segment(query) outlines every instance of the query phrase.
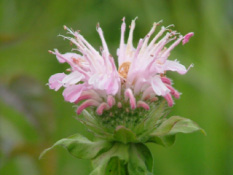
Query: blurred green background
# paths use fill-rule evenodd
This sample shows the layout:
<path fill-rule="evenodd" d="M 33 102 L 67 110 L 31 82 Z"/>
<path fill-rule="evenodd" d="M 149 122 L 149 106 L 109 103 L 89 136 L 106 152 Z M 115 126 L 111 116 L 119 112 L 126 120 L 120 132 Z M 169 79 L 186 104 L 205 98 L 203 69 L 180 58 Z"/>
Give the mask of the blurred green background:
<path fill-rule="evenodd" d="M 183 34 L 193 31 L 195 35 L 186 46 L 179 45 L 172 53 L 170 59 L 179 59 L 181 63 L 187 66 L 194 62 L 194 67 L 184 76 L 173 73 L 168 75 L 174 80 L 175 86 L 183 94 L 171 111 L 171 115 L 178 115 L 189 118 L 195 121 L 207 131 L 207 137 L 198 132 L 190 135 L 178 135 L 175 145 L 169 148 L 165 148 L 155 145 L 149 145 L 153 153 L 155 175 L 233 175 L 233 29 L 233 0 L 144 0 L 63 0 L 0 0 L 0 175 L 87 175 L 91 170 L 91 165 L 89 161 L 76 159 L 70 155 L 63 148 L 57 148 L 46 155 L 42 160 L 38 160 L 38 156 L 43 149 L 52 145 L 55 141 L 76 133 L 81 133 L 88 137 L 92 137 L 80 123 L 74 119 L 75 111 L 71 104 L 63 101 L 62 91 L 56 92 L 50 90 L 46 84 L 50 76 L 58 72 L 62 72 L 69 66 L 59 64 L 54 55 L 49 54 L 48 50 L 58 48 L 62 53 L 70 51 L 71 47 L 68 41 L 64 41 L 58 34 L 65 34 L 63 28 L 64 24 L 75 29 L 79 29 L 86 39 L 98 49 L 101 43 L 95 28 L 98 21 L 105 32 L 105 37 L 113 56 L 116 56 L 116 49 L 119 45 L 121 20 L 124 15 L 129 26 L 131 20 L 138 16 L 134 38 L 135 45 L 139 38 L 144 37 L 151 27 L 153 22 L 163 19 L 163 25 L 175 24 L 177 30 Z"/>

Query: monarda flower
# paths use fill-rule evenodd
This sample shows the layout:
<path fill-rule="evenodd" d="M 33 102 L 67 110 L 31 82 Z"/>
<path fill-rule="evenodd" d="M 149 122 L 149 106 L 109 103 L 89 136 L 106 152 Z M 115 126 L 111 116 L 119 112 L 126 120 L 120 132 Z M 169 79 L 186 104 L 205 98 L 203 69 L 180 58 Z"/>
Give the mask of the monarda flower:
<path fill-rule="evenodd" d="M 70 41 L 75 47 L 72 51 L 64 54 L 60 53 L 57 49 L 49 52 L 55 55 L 60 63 L 68 63 L 70 67 L 67 73 L 58 73 L 50 77 L 48 86 L 56 91 L 64 87 L 63 95 L 65 100 L 78 106 L 77 107 L 78 120 L 85 124 L 89 130 L 93 132 L 97 139 L 96 141 L 91 141 L 79 134 L 59 141 L 54 146 L 61 145 L 68 149 L 70 153 L 79 158 L 92 159 L 94 168 L 91 175 L 101 175 L 114 173 L 119 174 L 128 174 L 132 175 L 152 173 L 152 156 L 145 143 L 152 142 L 165 146 L 171 145 L 174 141 L 176 132 L 188 133 L 201 130 L 199 126 L 190 120 L 176 116 L 166 118 L 168 107 L 172 107 L 174 104 L 173 98 L 180 98 L 180 93 L 173 87 L 171 79 L 166 76 L 166 71 L 174 71 L 185 75 L 192 65 L 187 68 L 181 64 L 176 60 L 169 60 L 170 53 L 180 42 L 187 43 L 194 34 L 191 32 L 184 36 L 177 32 L 171 29 L 172 25 L 165 27 L 163 25 L 158 33 L 154 34 L 156 29 L 162 22 L 154 23 L 151 29 L 143 39 L 140 39 L 136 47 L 133 46 L 133 32 L 135 28 L 135 19 L 131 22 L 128 40 L 125 43 L 125 35 L 126 26 L 124 17 L 121 27 L 121 31 L 120 44 L 117 50 L 117 63 L 110 53 L 104 37 L 102 29 L 97 24 L 97 31 L 102 42 L 102 46 L 98 52 L 78 31 L 74 31 L 65 26 L 64 27 L 72 37 L 62 36 Z"/>

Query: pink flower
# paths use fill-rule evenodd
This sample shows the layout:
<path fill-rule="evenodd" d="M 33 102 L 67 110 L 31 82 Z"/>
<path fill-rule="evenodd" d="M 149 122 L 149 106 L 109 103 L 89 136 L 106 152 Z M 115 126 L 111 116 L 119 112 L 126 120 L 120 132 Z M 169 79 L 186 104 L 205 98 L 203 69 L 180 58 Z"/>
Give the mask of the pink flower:
<path fill-rule="evenodd" d="M 70 41 L 77 47 L 72 50 L 81 53 L 79 54 L 72 52 L 61 54 L 57 49 L 49 52 L 55 55 L 60 63 L 67 63 L 70 65 L 69 74 L 59 73 L 50 77 L 49 82 L 49 87 L 57 91 L 63 86 L 64 88 L 63 95 L 66 101 L 73 103 L 80 104 L 76 113 L 81 114 L 84 109 L 91 106 L 96 110 L 97 114 L 102 115 L 104 111 L 116 107 L 121 108 L 127 103 L 133 111 L 137 108 L 142 108 L 146 110 L 150 110 L 150 104 L 157 100 L 159 95 L 163 97 L 167 100 L 169 106 L 173 106 L 174 103 L 172 97 L 179 98 L 180 93 L 173 88 L 171 80 L 165 76 L 167 71 L 174 71 L 184 75 L 192 65 L 187 69 L 176 60 L 168 60 L 170 53 L 180 42 L 187 43 L 193 33 L 183 36 L 169 28 L 173 25 L 166 27 L 162 26 L 160 30 L 156 35 L 152 37 L 155 30 L 161 23 L 154 23 L 148 34 L 142 39 L 140 39 L 136 48 L 133 47 L 133 32 L 135 28 L 135 20 L 132 20 L 130 27 L 129 36 L 126 44 L 124 35 L 126 28 L 124 17 L 121 29 L 120 45 L 117 51 L 118 61 L 118 67 L 116 66 L 113 58 L 109 52 L 107 45 L 105 41 L 102 29 L 97 24 L 97 31 L 102 42 L 102 48 L 100 52 L 93 48 L 78 31 L 74 31 L 66 27 L 64 27 L 73 37 L 62 36 Z M 167 47 L 165 46 L 169 43 L 172 43 Z"/>

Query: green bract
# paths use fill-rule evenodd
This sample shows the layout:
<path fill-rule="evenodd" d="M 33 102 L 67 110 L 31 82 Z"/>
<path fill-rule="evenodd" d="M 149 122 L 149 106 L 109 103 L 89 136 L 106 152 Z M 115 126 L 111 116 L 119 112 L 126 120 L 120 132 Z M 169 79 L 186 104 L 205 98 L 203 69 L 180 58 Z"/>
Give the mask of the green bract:
<path fill-rule="evenodd" d="M 83 159 L 91 159 L 94 169 L 90 175 L 153 175 L 153 160 L 152 155 L 146 144 L 150 142 L 165 146 L 169 146 L 173 144 L 175 140 L 175 135 L 178 133 L 191 133 L 199 130 L 205 133 L 198 125 L 189 119 L 184 118 L 177 116 L 173 116 L 169 118 L 165 118 L 165 110 L 166 106 L 164 101 L 155 106 L 150 112 L 146 112 L 141 116 L 133 116 L 134 120 L 123 121 L 121 125 L 107 125 L 106 120 L 102 121 L 100 116 L 94 115 L 85 110 L 82 117 L 83 118 L 78 118 L 96 137 L 97 140 L 91 141 L 85 137 L 78 134 L 72 136 L 58 141 L 50 148 L 46 149 L 41 155 L 40 158 L 49 150 L 57 146 L 62 146 L 67 149 L 69 153 L 78 158 Z M 113 123 L 110 117 L 108 122 Z M 140 120 L 136 119 L 140 118 Z"/>

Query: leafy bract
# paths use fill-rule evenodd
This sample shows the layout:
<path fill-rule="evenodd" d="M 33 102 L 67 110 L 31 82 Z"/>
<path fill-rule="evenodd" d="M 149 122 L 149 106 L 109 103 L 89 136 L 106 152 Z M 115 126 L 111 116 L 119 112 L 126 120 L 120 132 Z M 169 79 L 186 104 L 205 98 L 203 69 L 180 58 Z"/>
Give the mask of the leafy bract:
<path fill-rule="evenodd" d="M 111 149 L 101 154 L 95 158 L 92 162 L 94 169 L 91 173 L 90 175 L 121 175 L 122 172 L 126 173 L 125 169 L 125 165 L 127 164 L 129 157 L 129 152 L 128 154 L 129 146 L 128 144 L 124 144 L 117 142 L 115 142 Z M 118 165 L 114 165 L 114 161 L 116 163 L 118 163 Z M 115 173 L 113 172 L 116 171 Z"/>
<path fill-rule="evenodd" d="M 130 145 L 129 154 L 129 158 L 128 169 L 129 175 L 152 175 L 153 163 L 153 158 L 151 153 L 147 146 L 143 145 L 145 144 L 137 143 L 139 144 L 132 144 Z"/>
<path fill-rule="evenodd" d="M 114 139 L 118 141 L 126 144 L 127 143 L 132 142 L 136 142 L 137 140 L 136 135 L 129 129 L 123 126 L 118 126 L 115 131 L 114 135 Z"/>
<path fill-rule="evenodd" d="M 70 154 L 71 154 L 76 157 L 82 159 L 91 159 L 95 157 L 100 152 L 104 150 L 107 150 L 111 148 L 111 143 L 103 140 L 93 142 L 89 140 L 85 137 L 79 134 L 76 134 L 72 136 L 67 138 L 62 139 L 58 141 L 51 147 L 45 150 L 41 153 L 40 158 L 50 150 L 57 146 L 62 146 L 68 150 Z"/>
<path fill-rule="evenodd" d="M 191 133 L 197 131 L 202 131 L 205 135 L 205 131 L 196 124 L 196 123 L 189 119 L 177 116 L 173 116 L 167 119 L 158 126 L 150 135 L 148 142 L 152 142 L 165 146 L 169 146 L 173 144 L 175 140 L 175 134 L 180 133 Z"/>

